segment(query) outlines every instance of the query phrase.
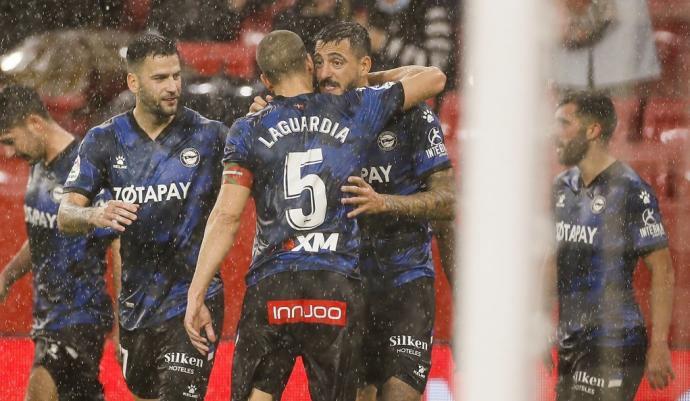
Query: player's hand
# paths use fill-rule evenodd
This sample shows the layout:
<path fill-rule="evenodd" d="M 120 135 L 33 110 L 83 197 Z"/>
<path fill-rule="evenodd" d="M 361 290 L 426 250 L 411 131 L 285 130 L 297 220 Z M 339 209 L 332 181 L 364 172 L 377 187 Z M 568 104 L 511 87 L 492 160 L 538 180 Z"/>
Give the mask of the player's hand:
<path fill-rule="evenodd" d="M 265 99 L 260 96 L 258 96 L 254 97 L 253 102 L 250 107 L 249 109 L 249 113 L 254 113 L 260 111 L 268 105 L 273 99 L 272 95 L 267 95 Z"/>
<path fill-rule="evenodd" d="M 354 195 L 350 197 L 341 198 L 341 203 L 345 205 L 352 205 L 356 208 L 347 214 L 347 218 L 354 218 L 361 214 L 371 214 L 382 213 L 386 211 L 385 196 L 378 193 L 361 177 L 351 176 L 348 179 L 348 183 L 353 184 L 340 187 L 342 191 Z"/>
<path fill-rule="evenodd" d="M 206 355 L 209 351 L 209 342 L 216 342 L 216 336 L 214 331 L 210 312 L 204 303 L 197 303 L 190 300 L 187 307 L 184 322 L 185 329 L 193 345 L 202 355 Z"/>
<path fill-rule="evenodd" d="M 4 303 L 9 292 L 10 288 L 6 279 L 5 275 L 0 273 L 0 303 Z"/>
<path fill-rule="evenodd" d="M 662 389 L 669 385 L 670 383 L 675 377 L 672 366 L 670 349 L 665 341 L 661 343 L 653 343 L 649 348 L 647 352 L 646 365 L 646 375 L 652 389 Z"/>
<path fill-rule="evenodd" d="M 117 327 L 116 327 L 113 332 L 112 340 L 114 348 L 115 356 L 116 359 L 120 366 L 122 366 L 123 361 L 121 349 L 120 344 L 119 328 Z"/>
<path fill-rule="evenodd" d="M 91 224 L 99 228 L 111 228 L 120 232 L 124 232 L 127 226 L 131 225 L 137 218 L 138 204 L 129 203 L 115 200 L 111 200 L 96 209 L 91 218 Z"/>

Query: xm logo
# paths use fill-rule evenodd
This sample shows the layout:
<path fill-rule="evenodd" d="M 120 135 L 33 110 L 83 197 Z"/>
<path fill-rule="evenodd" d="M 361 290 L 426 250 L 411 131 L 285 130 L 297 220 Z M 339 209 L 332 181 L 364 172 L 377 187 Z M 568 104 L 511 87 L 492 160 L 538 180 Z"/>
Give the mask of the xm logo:
<path fill-rule="evenodd" d="M 303 251 L 306 252 L 317 252 L 324 250 L 336 251 L 339 237 L 339 233 L 332 233 L 327 237 L 322 233 L 310 233 L 304 236 L 297 236 L 298 244 L 293 247 L 288 246 L 287 249 L 293 252 Z"/>

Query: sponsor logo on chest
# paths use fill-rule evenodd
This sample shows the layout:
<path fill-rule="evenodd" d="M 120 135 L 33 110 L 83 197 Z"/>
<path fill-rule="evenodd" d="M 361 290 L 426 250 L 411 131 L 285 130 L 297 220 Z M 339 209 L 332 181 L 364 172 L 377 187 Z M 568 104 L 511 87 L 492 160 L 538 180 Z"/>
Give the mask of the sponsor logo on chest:
<path fill-rule="evenodd" d="M 114 195 L 115 200 L 139 204 L 161 202 L 176 199 L 181 200 L 187 198 L 190 182 L 177 182 L 179 183 L 162 184 L 142 186 L 113 187 Z"/>
<path fill-rule="evenodd" d="M 386 166 L 376 166 L 366 167 L 362 168 L 361 173 L 361 177 L 370 184 L 375 183 L 386 183 L 390 182 L 390 176 L 391 166 L 390 164 Z"/>
<path fill-rule="evenodd" d="M 582 243 L 584 244 L 593 245 L 596 234 L 597 234 L 598 228 L 584 225 L 570 224 L 561 221 L 556 224 L 556 238 L 558 242 Z"/>
<path fill-rule="evenodd" d="M 57 228 L 56 221 L 57 215 L 39 210 L 30 206 L 24 205 L 25 222 L 31 225 L 44 228 L 53 229 Z"/>

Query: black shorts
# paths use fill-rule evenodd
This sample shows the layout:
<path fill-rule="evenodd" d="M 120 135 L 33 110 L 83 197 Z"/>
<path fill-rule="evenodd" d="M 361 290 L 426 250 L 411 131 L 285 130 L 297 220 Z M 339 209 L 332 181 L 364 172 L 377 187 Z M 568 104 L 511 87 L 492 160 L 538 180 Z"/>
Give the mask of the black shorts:
<path fill-rule="evenodd" d="M 395 377 L 408 384 L 420 393 L 424 392 L 431 366 L 431 353 L 435 312 L 435 300 L 434 279 L 425 277 L 384 291 L 372 290 L 372 286 L 365 286 L 367 306 L 363 346 L 364 385 L 373 384 L 380 388 L 390 377 Z"/>
<path fill-rule="evenodd" d="M 120 327 L 120 350 L 122 354 L 122 365 L 123 375 L 130 391 L 139 398 L 152 399 L 158 398 L 162 401 L 179 400 L 203 400 L 206 392 L 218 342 L 213 343 L 209 354 L 204 356 L 195 349 L 188 337 L 183 324 L 184 315 L 172 319 L 157 327 L 126 330 Z M 224 307 L 223 293 L 220 293 L 207 300 L 206 305 L 210 311 L 218 340 L 223 325 Z"/>
<path fill-rule="evenodd" d="M 362 302 L 361 282 L 330 271 L 302 271 L 280 273 L 267 277 L 248 289 L 245 295 L 238 331 L 232 370 L 232 401 L 245 401 L 254 388 L 273 395 L 275 400 L 279 400 L 291 372 L 297 355 L 302 357 L 309 381 L 310 396 L 313 401 L 351 401 L 355 400 L 359 374 L 356 368 L 360 366 Z"/>
<path fill-rule="evenodd" d="M 558 349 L 558 379 L 556 387 L 557 401 L 630 401 L 634 399 L 645 369 L 646 345 L 623 347 L 604 347 L 593 345 L 585 346 L 579 345 L 570 349 Z"/>
<path fill-rule="evenodd" d="M 46 369 L 56 384 L 58 395 L 60 401 L 81 401 L 104 400 L 103 387 L 98 378 L 100 365 L 103 349 L 105 334 L 109 330 L 103 327 L 88 325 L 79 325 L 55 331 L 41 331 L 32 336 L 35 345 L 33 367 L 42 367 Z"/>

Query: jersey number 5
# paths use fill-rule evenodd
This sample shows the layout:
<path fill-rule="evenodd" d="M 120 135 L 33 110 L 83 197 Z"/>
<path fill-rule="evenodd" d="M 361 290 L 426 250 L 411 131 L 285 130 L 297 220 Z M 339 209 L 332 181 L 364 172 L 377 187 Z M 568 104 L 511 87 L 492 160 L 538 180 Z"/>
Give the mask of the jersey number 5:
<path fill-rule="evenodd" d="M 311 149 L 305 152 L 292 152 L 287 155 L 285 163 L 284 174 L 284 187 L 285 199 L 299 199 L 304 191 L 308 191 L 311 207 L 311 212 L 306 216 L 301 208 L 287 209 L 286 216 L 288 222 L 291 227 L 297 230 L 309 230 L 319 226 L 324 222 L 326 214 L 327 206 L 326 188 L 322 179 L 317 174 L 309 174 L 302 176 L 301 168 L 305 166 L 322 163 L 323 161 L 322 150 L 319 148 L 315 149 Z"/>

